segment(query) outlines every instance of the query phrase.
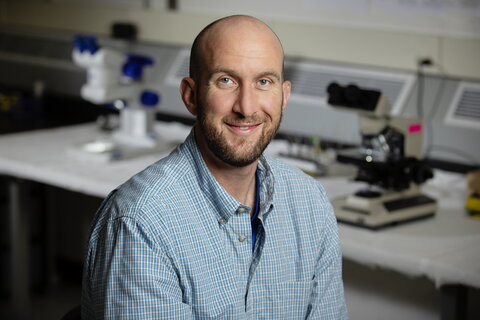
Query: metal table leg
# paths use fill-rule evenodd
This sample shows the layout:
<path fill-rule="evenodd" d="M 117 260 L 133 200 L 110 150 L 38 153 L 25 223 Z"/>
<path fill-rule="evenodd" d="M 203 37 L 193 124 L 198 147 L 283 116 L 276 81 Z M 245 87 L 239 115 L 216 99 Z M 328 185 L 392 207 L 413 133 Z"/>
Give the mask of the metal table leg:
<path fill-rule="evenodd" d="M 11 279 L 11 289 L 12 311 L 14 319 L 28 319 L 30 310 L 30 290 L 29 292 L 30 277 L 29 224 L 28 213 L 24 206 L 25 198 L 24 182 L 18 179 L 11 179 L 9 183 L 9 204 L 11 248 L 11 269 L 12 276 Z"/>
<path fill-rule="evenodd" d="M 445 285 L 440 288 L 441 298 L 441 320 L 467 320 L 467 293 L 468 287 L 461 285 Z"/>

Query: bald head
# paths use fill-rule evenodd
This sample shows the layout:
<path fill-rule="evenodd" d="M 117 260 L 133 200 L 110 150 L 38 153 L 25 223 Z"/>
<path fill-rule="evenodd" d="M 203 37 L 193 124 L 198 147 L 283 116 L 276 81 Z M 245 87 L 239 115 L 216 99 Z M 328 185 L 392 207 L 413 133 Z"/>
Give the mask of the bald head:
<path fill-rule="evenodd" d="M 196 80 L 199 79 L 202 69 L 205 64 L 205 56 L 211 56 L 220 43 L 227 41 L 239 42 L 249 46 L 254 51 L 256 43 L 263 45 L 268 42 L 277 54 L 281 56 L 282 66 L 282 80 L 283 78 L 283 63 L 284 55 L 282 46 L 280 40 L 270 27 L 260 20 L 250 16 L 240 15 L 235 15 L 219 19 L 206 26 L 197 36 L 194 41 L 191 49 L 190 62 L 190 77 Z"/>

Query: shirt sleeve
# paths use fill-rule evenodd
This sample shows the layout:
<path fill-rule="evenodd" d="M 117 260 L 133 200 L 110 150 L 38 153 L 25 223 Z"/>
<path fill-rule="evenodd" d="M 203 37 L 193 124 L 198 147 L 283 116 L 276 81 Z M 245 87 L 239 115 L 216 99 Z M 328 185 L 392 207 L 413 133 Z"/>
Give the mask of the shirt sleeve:
<path fill-rule="evenodd" d="M 314 290 L 313 294 L 314 300 L 308 319 L 334 319 L 339 320 L 348 319 L 348 315 L 344 295 L 344 290 L 342 276 L 342 258 L 339 240 L 337 221 L 331 205 L 322 187 L 321 189 L 322 197 L 325 204 L 326 214 L 322 240 L 321 252 L 315 268 Z"/>
<path fill-rule="evenodd" d="M 82 318 L 87 319 L 193 319 L 192 311 L 190 306 L 182 302 L 182 292 L 175 269 L 163 248 L 153 241 L 147 229 L 130 217 L 122 217 L 104 223 L 97 236 L 91 238 L 87 253 L 82 296 Z"/>

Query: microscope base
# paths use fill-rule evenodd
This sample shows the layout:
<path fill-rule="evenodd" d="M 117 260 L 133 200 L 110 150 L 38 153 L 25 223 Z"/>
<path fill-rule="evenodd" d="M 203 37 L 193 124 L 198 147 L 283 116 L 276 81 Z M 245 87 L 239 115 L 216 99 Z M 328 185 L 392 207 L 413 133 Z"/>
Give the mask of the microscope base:
<path fill-rule="evenodd" d="M 175 146 L 171 143 L 163 141 L 159 141 L 156 145 L 148 147 L 121 143 L 112 139 L 98 139 L 72 146 L 67 149 L 67 153 L 76 159 L 100 163 L 106 163 L 121 160 L 133 158 L 150 154 L 168 152 L 172 150 Z"/>
<path fill-rule="evenodd" d="M 398 224 L 426 218 L 434 216 L 437 209 L 437 202 L 433 199 L 423 194 L 409 195 L 392 193 L 388 195 L 382 196 L 375 198 L 363 198 L 353 195 L 346 197 L 335 199 L 332 201 L 337 219 L 337 221 L 362 227 L 375 230 L 381 228 Z"/>

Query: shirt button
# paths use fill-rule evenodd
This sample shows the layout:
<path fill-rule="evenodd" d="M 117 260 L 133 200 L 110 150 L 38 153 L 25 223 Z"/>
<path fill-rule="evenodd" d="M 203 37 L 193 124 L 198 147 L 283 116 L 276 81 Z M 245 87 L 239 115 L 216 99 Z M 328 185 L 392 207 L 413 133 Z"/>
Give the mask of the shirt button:
<path fill-rule="evenodd" d="M 226 221 L 226 219 L 225 218 L 222 218 L 218 219 L 218 221 L 220 224 L 224 224 Z"/>
<path fill-rule="evenodd" d="M 246 209 L 244 207 L 240 207 L 238 210 L 239 213 L 241 214 L 245 213 Z"/>
<path fill-rule="evenodd" d="M 246 240 L 246 236 L 242 235 L 240 235 L 238 239 L 239 242 L 244 242 Z"/>

